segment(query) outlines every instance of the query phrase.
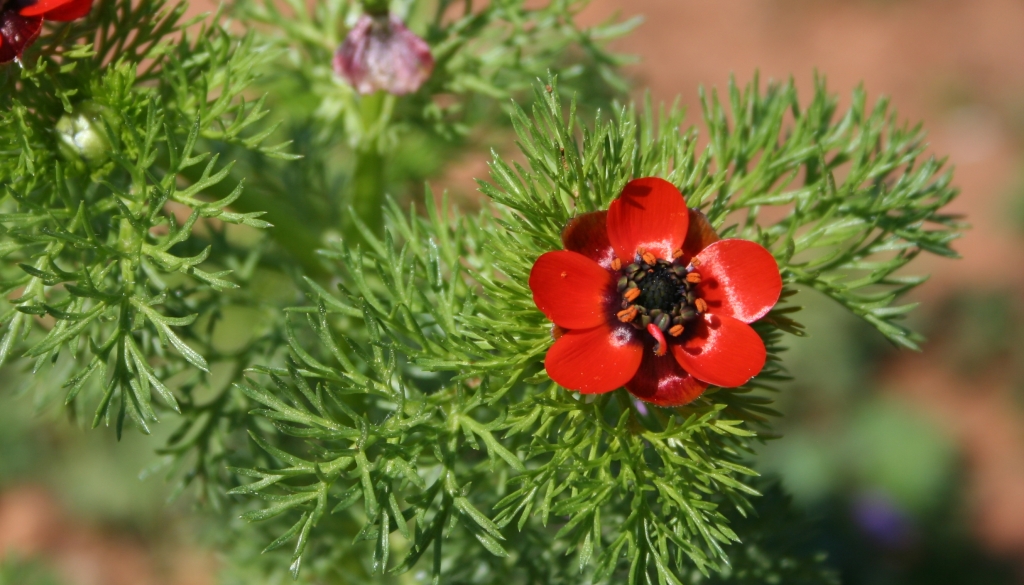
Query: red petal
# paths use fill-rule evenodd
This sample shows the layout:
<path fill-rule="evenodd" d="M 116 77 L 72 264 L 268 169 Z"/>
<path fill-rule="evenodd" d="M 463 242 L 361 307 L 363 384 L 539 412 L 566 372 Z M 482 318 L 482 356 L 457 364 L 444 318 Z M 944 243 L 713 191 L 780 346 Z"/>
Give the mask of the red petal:
<path fill-rule="evenodd" d="M 627 184 L 618 198 L 612 202 L 609 208 L 607 222 L 608 236 L 618 257 L 625 263 L 633 262 L 638 248 L 643 248 L 661 259 L 671 260 L 673 252 L 680 248 L 687 232 L 688 214 L 684 198 L 675 186 L 659 178 L 650 177 L 634 180 Z"/>
<path fill-rule="evenodd" d="M 81 18 L 88 14 L 91 9 L 93 4 L 93 0 L 72 0 L 68 1 L 54 0 L 39 0 L 38 4 L 48 3 L 55 6 L 49 9 L 42 15 L 45 20 L 66 22 Z"/>
<path fill-rule="evenodd" d="M 607 303 L 616 289 L 611 273 L 600 267 L 597 263 L 583 255 L 572 251 L 551 251 L 540 256 L 531 270 L 529 281 L 535 304 L 548 318 L 561 327 L 569 329 L 585 329 L 595 327 L 607 321 L 611 310 Z"/>
<path fill-rule="evenodd" d="M 671 407 L 680 406 L 691 402 L 701 395 L 708 385 L 696 379 L 683 369 L 671 355 L 656 356 L 652 347 L 644 347 L 643 360 L 635 375 L 626 385 L 628 391 L 639 399 L 663 407 Z"/>
<path fill-rule="evenodd" d="M 704 314 L 704 320 L 695 322 L 693 334 L 682 344 L 672 344 L 671 349 L 676 361 L 694 377 L 709 384 L 724 387 L 737 387 L 744 384 L 761 371 L 766 361 L 766 351 L 763 341 L 751 327 L 743 322 L 725 315 Z"/>
<path fill-rule="evenodd" d="M 622 386 L 633 377 L 643 358 L 643 344 L 637 338 L 636 330 L 627 325 L 605 323 L 595 328 L 568 331 L 555 342 L 546 355 L 545 368 L 552 380 L 566 388 L 588 394 L 609 392 Z"/>
<path fill-rule="evenodd" d="M 615 254 L 608 237 L 607 226 L 607 211 L 598 211 L 579 215 L 571 220 L 562 233 L 563 248 L 585 255 L 607 269 L 611 269 L 611 262 Z"/>
<path fill-rule="evenodd" d="M 707 303 L 709 313 L 733 317 L 746 323 L 756 321 L 765 315 L 778 301 L 782 288 L 782 280 L 776 260 L 765 248 L 753 242 L 740 239 L 726 239 L 711 244 L 695 257 L 695 265 L 702 278 L 697 292 Z"/>
<path fill-rule="evenodd" d="M 38 37 L 42 27 L 42 19 L 37 17 L 25 17 L 10 9 L 0 9 L 0 49 L 0 63 L 8 62 L 20 57 L 25 49 Z"/>
<path fill-rule="evenodd" d="M 46 0 L 24 1 L 16 3 L 21 5 L 17 9 L 17 13 L 24 16 L 41 16 L 48 19 L 48 11 L 60 8 L 75 1 L 76 0 Z"/>
<path fill-rule="evenodd" d="M 683 264 L 689 263 L 692 257 L 696 255 L 711 244 L 721 239 L 712 227 L 705 214 L 696 209 L 688 209 L 689 224 L 685 239 L 682 247 L 683 257 L 680 259 Z"/>

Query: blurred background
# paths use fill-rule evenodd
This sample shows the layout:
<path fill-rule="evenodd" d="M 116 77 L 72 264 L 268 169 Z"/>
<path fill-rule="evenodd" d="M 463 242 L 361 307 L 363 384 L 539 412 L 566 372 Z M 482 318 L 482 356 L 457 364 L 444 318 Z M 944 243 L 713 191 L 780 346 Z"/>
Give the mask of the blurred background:
<path fill-rule="evenodd" d="M 948 157 L 962 194 L 950 210 L 965 215 L 972 228 L 955 246 L 964 259 L 952 262 L 922 255 L 913 270 L 933 275 L 914 295 L 923 305 L 910 319 L 929 338 L 921 354 L 895 350 L 876 333 L 822 299 L 803 293 L 808 338 L 794 340 L 786 360 L 797 380 L 779 396 L 781 438 L 767 443 L 757 461 L 761 471 L 778 475 L 813 530 L 807 546 L 825 551 L 846 585 L 1024 584 L 1024 4 L 1018 0 L 767 0 L 739 2 L 692 0 L 595 0 L 583 20 L 644 15 L 645 23 L 614 47 L 640 58 L 628 71 L 640 95 L 648 87 L 655 101 L 679 100 L 690 108 L 690 123 L 699 122 L 698 86 L 724 88 L 732 74 L 741 85 L 759 71 L 763 80 L 793 78 L 808 96 L 816 70 L 827 77 L 830 90 L 846 97 L 861 83 L 873 98 L 889 95 L 905 121 L 926 125 L 933 154 Z M 0 396 L 0 585 L 47 584 L 90 585 L 215 584 L 222 561 L 206 546 L 201 523 L 193 519 L 187 502 L 165 505 L 169 489 L 160 476 L 138 480 L 172 425 L 158 425 L 155 436 L 116 442 L 111 432 L 82 432 L 58 410 L 37 408 L 32 387 L 47 381 L 6 369 Z M 495 135 L 476 154 L 466 155 L 432 182 L 470 204 L 475 196 L 471 178 L 485 176 L 488 148 L 510 149 L 509 136 Z"/>

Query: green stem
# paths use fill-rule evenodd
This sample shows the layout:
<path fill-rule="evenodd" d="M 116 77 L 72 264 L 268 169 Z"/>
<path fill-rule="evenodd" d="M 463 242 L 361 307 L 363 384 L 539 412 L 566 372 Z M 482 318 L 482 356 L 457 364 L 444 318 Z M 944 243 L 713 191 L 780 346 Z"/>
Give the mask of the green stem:
<path fill-rule="evenodd" d="M 355 166 L 352 178 L 350 202 L 355 215 L 362 222 L 376 235 L 383 233 L 383 213 L 385 182 L 385 159 L 380 149 L 378 137 L 380 120 L 386 96 L 382 91 L 361 99 L 361 115 L 363 123 L 364 139 L 357 149 Z M 350 240 L 359 241 L 363 240 L 353 222 L 348 220 L 345 231 Z"/>
<path fill-rule="evenodd" d="M 143 238 L 128 219 L 121 219 L 119 229 L 119 247 L 124 256 L 120 261 L 121 274 L 124 287 L 125 299 L 133 294 L 135 286 L 135 271 L 138 266 Z M 139 203 L 133 202 L 128 204 L 129 209 L 133 214 L 138 212 Z"/>
<path fill-rule="evenodd" d="M 364 11 L 368 14 L 379 16 L 388 14 L 389 10 L 389 0 L 362 0 L 361 3 Z"/>

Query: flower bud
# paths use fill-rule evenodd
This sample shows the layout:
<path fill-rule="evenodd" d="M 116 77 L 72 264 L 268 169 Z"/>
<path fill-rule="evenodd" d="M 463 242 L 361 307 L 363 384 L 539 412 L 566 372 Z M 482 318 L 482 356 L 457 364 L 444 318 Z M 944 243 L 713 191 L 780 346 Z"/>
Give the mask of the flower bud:
<path fill-rule="evenodd" d="M 364 14 L 359 19 L 335 54 L 333 65 L 337 74 L 343 77 L 361 94 L 371 94 L 377 91 L 383 91 L 396 95 L 403 95 L 417 91 L 429 77 L 433 69 L 434 61 L 427 43 L 408 29 L 399 17 L 392 14 Z"/>
<path fill-rule="evenodd" d="M 106 160 L 109 154 L 110 146 L 104 123 L 105 114 L 102 106 L 88 100 L 76 106 L 71 114 L 66 114 L 59 119 L 55 127 L 60 141 L 61 150 L 71 158 L 80 158 L 91 164 L 100 163 Z"/>

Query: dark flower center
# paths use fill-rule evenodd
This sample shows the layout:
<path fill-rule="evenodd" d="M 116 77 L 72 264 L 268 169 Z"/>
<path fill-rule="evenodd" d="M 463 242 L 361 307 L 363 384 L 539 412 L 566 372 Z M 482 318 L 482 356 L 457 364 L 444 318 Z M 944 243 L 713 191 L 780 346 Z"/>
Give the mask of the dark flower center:
<path fill-rule="evenodd" d="M 656 258 L 650 254 L 637 255 L 636 262 L 621 268 L 618 289 L 622 296 L 616 314 L 620 321 L 629 323 L 642 330 L 653 324 L 662 331 L 674 336 L 680 335 L 688 323 L 694 320 L 706 307 L 698 297 L 696 287 L 700 280 L 700 274 L 693 268 Z"/>
<path fill-rule="evenodd" d="M 659 261 L 653 268 L 647 270 L 644 278 L 637 283 L 641 292 L 635 303 L 649 310 L 660 310 L 666 312 L 670 312 L 685 299 L 684 288 L 678 277 L 671 271 L 671 266 Z"/>

